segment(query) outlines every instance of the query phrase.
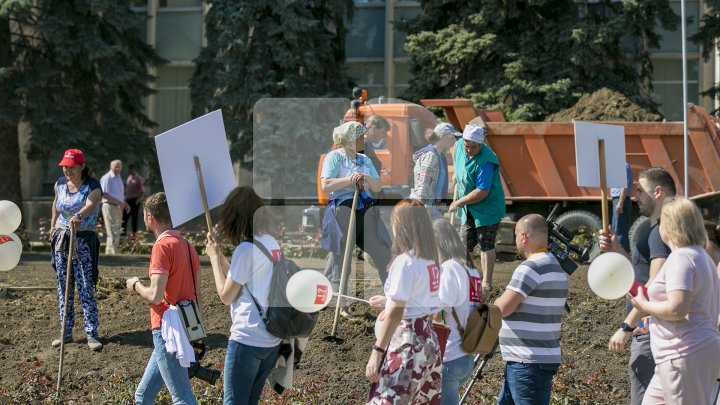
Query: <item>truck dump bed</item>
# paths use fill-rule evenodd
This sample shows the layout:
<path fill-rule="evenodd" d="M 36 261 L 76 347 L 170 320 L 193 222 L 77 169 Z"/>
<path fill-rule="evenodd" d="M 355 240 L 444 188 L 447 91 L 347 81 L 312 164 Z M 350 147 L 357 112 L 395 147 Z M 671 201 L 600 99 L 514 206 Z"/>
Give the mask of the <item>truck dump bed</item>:
<path fill-rule="evenodd" d="M 598 189 L 577 186 L 576 175 L 573 123 L 541 122 L 495 122 L 497 114 L 476 110 L 470 101 L 465 99 L 421 100 L 422 104 L 429 107 L 442 107 L 454 126 L 462 129 L 474 117 L 483 116 L 490 130 L 486 142 L 497 153 L 502 169 L 501 177 L 508 203 L 524 201 L 587 201 L 600 200 Z M 653 166 L 661 166 L 671 173 L 678 187 L 678 194 L 683 195 L 684 174 L 683 161 L 683 122 L 602 122 L 608 124 L 624 125 L 625 130 L 627 159 L 637 180 L 637 175 L 642 169 Z M 689 195 L 695 199 L 713 196 L 720 194 L 720 141 L 718 137 L 718 119 L 709 116 L 701 107 L 689 105 L 688 124 L 688 149 Z"/>

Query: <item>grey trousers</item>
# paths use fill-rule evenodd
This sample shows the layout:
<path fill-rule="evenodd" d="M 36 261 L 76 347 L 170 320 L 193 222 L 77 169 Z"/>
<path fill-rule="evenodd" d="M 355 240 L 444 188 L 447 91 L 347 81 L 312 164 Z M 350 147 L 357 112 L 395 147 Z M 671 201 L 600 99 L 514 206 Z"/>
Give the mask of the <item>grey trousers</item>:
<path fill-rule="evenodd" d="M 631 405 L 641 405 L 645 392 L 654 374 L 655 364 L 651 351 L 649 334 L 632 335 L 630 354 L 630 360 L 628 366 L 631 385 Z"/>

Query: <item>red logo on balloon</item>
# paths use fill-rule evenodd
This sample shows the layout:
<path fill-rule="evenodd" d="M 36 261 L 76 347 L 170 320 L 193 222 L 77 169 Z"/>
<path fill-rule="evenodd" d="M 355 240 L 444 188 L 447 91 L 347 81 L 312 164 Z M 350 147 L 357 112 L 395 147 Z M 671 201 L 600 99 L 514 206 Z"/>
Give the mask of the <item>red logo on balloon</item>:
<path fill-rule="evenodd" d="M 328 286 L 324 285 L 317 285 L 316 288 L 316 296 L 314 304 L 316 304 L 321 305 L 325 303 L 328 297 Z"/>
<path fill-rule="evenodd" d="M 0 245 L 13 240 L 11 237 L 4 235 L 0 235 Z"/>
<path fill-rule="evenodd" d="M 434 292 L 439 289 L 440 281 L 440 273 L 438 267 L 434 264 L 427 266 L 429 276 L 429 280 L 430 292 Z"/>
<path fill-rule="evenodd" d="M 471 277 L 470 280 L 471 286 L 470 284 L 469 299 L 470 302 L 475 302 L 479 303 L 481 300 L 481 296 L 482 290 L 481 281 L 479 277 Z"/>

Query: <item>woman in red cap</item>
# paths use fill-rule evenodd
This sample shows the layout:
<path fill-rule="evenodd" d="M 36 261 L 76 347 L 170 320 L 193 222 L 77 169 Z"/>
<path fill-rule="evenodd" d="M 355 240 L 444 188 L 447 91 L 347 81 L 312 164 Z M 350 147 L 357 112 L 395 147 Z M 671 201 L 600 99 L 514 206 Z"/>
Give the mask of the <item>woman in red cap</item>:
<path fill-rule="evenodd" d="M 75 258 L 73 262 L 73 276 L 71 280 L 76 282 L 83 313 L 83 317 L 88 346 L 93 350 L 100 350 L 103 346 L 98 340 L 98 313 L 95 295 L 95 287 L 98 277 L 98 259 L 100 243 L 95 230 L 99 204 L 102 193 L 99 181 L 90 176 L 89 169 L 85 164 L 84 154 L 79 149 L 68 149 L 58 165 L 62 167 L 63 174 L 54 185 L 55 196 L 52 207 L 51 230 L 51 264 L 55 270 L 58 290 L 59 311 L 61 320 L 64 312 L 64 300 L 70 232 L 70 227 L 75 229 L 76 240 L 74 244 Z M 74 322 L 74 285 L 69 290 L 67 318 L 63 327 L 65 342 L 71 342 Z M 52 342 L 52 347 L 59 347 L 61 343 L 60 338 Z"/>

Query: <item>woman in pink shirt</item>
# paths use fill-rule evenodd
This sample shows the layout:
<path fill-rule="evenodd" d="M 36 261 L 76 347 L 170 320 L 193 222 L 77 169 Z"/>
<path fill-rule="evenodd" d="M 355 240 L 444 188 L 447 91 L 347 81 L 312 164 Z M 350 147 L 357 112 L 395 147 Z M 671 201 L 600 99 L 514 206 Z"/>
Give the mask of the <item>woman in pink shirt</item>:
<path fill-rule="evenodd" d="M 671 253 L 648 289 L 649 301 L 641 293 L 632 299 L 633 306 L 652 316 L 650 325 L 651 347 L 656 366 L 654 375 L 645 393 L 642 404 L 710 404 L 718 389 L 717 379 L 720 374 L 720 333 L 717 327 L 717 321 L 720 310 L 720 283 L 714 262 L 704 249 L 708 241 L 701 213 L 693 202 L 684 198 L 677 198 L 664 203 L 660 223 L 660 234 L 662 239 L 671 249 Z"/>

